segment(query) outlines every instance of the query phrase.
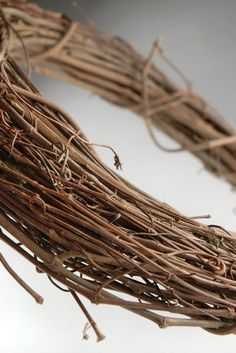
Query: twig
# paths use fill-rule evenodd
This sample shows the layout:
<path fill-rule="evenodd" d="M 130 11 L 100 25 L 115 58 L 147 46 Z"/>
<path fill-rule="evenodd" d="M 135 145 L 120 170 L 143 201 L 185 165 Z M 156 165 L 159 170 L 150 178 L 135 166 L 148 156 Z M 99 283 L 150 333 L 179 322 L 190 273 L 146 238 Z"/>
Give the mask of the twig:
<path fill-rule="evenodd" d="M 19 277 L 16 273 L 10 266 L 5 259 L 1 253 L 0 254 L 0 261 L 9 274 L 17 281 L 19 285 L 23 287 L 35 300 L 38 304 L 43 304 L 43 298 L 30 287 L 28 286 L 24 280 Z"/>
<path fill-rule="evenodd" d="M 78 304 L 86 317 L 87 318 L 89 323 L 93 329 L 97 337 L 97 342 L 99 342 L 105 339 L 105 335 L 101 332 L 99 328 L 98 328 L 96 323 L 88 312 L 87 310 L 81 301 L 78 296 L 75 292 L 76 291 L 70 290 L 70 292 L 75 300 Z"/>

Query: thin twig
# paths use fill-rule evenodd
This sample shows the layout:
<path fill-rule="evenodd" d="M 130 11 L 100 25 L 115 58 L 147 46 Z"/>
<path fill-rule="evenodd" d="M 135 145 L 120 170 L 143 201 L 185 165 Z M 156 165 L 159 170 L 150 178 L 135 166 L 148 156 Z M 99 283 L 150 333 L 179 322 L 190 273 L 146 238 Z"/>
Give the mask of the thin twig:
<path fill-rule="evenodd" d="M 38 304 L 43 304 L 43 298 L 37 293 L 28 285 L 27 285 L 25 281 L 19 277 L 16 273 L 10 266 L 5 259 L 1 253 L 0 254 L 0 261 L 9 274 L 16 280 L 18 284 L 24 288 L 35 300 Z"/>
<path fill-rule="evenodd" d="M 88 312 L 87 310 L 81 301 L 78 296 L 75 292 L 76 291 L 70 290 L 70 292 L 75 300 L 78 304 L 86 317 L 87 318 L 89 323 L 93 329 L 97 337 L 97 342 L 99 342 L 105 339 L 105 335 L 101 332 L 96 323 Z"/>

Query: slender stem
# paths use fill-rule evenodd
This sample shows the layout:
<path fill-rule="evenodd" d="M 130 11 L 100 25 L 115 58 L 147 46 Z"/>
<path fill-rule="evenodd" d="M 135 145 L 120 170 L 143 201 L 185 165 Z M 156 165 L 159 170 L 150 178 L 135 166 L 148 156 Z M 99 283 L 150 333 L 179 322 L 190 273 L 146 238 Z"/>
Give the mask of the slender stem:
<path fill-rule="evenodd" d="M 43 297 L 41 296 L 36 292 L 28 285 L 26 283 L 23 279 L 19 277 L 19 276 L 10 266 L 5 259 L 1 253 L 0 254 L 0 261 L 9 274 L 17 281 L 19 285 L 23 287 L 35 300 L 38 304 L 42 304 L 43 302 Z"/>
<path fill-rule="evenodd" d="M 97 337 L 97 342 L 101 341 L 105 339 L 105 335 L 101 332 L 96 323 L 85 307 L 84 305 L 76 293 L 76 292 L 70 289 L 70 292 L 80 307 L 94 331 Z"/>

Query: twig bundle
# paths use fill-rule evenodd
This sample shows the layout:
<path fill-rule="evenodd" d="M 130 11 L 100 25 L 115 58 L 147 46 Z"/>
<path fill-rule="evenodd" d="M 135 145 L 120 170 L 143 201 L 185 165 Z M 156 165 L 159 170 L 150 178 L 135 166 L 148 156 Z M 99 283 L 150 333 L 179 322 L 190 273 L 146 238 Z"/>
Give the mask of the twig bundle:
<path fill-rule="evenodd" d="M 4 14 L 1 18 L 0 63 L 0 224 L 2 228 L 0 238 L 34 265 L 38 270 L 69 288 L 84 312 L 86 311 L 76 294 L 80 294 L 88 298 L 92 302 L 120 306 L 157 323 L 160 327 L 175 326 L 198 326 L 217 334 L 235 333 L 236 315 L 236 269 L 235 265 L 236 241 L 230 234 L 218 226 L 206 226 L 184 216 L 169 206 L 153 199 L 125 181 L 102 163 L 80 128 L 66 112 L 43 97 L 26 77 L 8 54 L 9 40 L 12 35 L 12 28 L 8 26 Z M 119 168 L 119 158 L 115 154 L 115 164 Z M 98 339 L 102 337 L 98 332 Z M 35 297 L 40 302 L 41 298 Z"/>
<path fill-rule="evenodd" d="M 15 30 L 11 43 L 12 53 L 19 64 L 25 63 L 25 49 L 21 46 L 23 42 L 33 68 L 40 73 L 77 84 L 90 90 L 111 102 L 130 109 L 144 117 L 147 123 L 151 137 L 158 146 L 166 151 L 173 152 L 188 150 L 202 160 L 208 170 L 228 181 L 232 186 L 236 186 L 236 137 L 234 129 L 227 124 L 203 99 L 192 92 L 190 85 L 183 75 L 169 60 L 157 41 L 147 61 L 140 55 L 123 39 L 116 37 L 110 37 L 100 32 L 94 26 L 87 26 L 71 20 L 59 13 L 45 10 L 34 4 L 28 4 L 21 0 L 2 1 L 2 10 L 9 22 Z M 152 64 L 155 52 L 170 65 L 187 82 L 187 90 L 180 89 Z M 180 144 L 179 148 L 171 149 L 161 146 L 152 130 L 152 125 L 160 129 Z"/>

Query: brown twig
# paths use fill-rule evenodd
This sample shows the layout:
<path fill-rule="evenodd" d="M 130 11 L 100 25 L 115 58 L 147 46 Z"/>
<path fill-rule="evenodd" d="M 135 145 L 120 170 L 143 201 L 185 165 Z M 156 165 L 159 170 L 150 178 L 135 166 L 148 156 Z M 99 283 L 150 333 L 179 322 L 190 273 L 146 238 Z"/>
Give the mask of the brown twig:
<path fill-rule="evenodd" d="M 93 329 L 97 337 L 97 342 L 99 342 L 105 339 L 105 335 L 101 332 L 96 323 L 87 310 L 78 296 L 75 291 L 70 290 L 70 292 L 75 300 L 78 304 L 86 317 L 89 323 Z"/>
<path fill-rule="evenodd" d="M 43 298 L 37 293 L 28 285 L 27 285 L 25 281 L 19 277 L 16 273 L 10 266 L 5 259 L 1 253 L 0 254 L 0 261 L 9 274 L 15 279 L 17 283 L 25 289 L 35 300 L 38 304 L 43 304 Z"/>

